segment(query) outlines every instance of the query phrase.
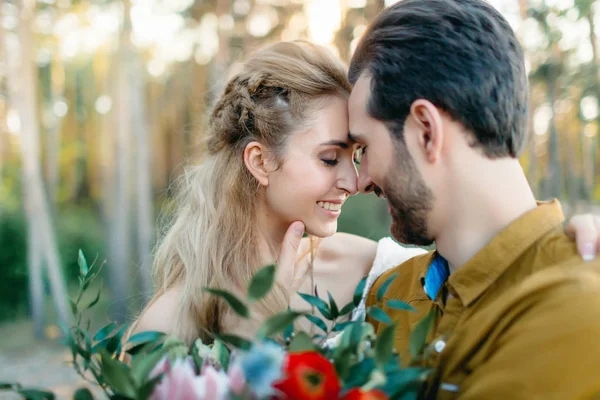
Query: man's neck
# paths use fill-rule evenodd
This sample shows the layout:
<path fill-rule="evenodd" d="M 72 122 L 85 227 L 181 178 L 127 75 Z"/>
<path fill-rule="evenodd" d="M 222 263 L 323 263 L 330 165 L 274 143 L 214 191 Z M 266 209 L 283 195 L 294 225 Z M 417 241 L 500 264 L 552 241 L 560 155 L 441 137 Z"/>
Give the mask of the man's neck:
<path fill-rule="evenodd" d="M 455 186 L 450 197 L 445 201 L 447 206 L 444 221 L 436 235 L 436 246 L 438 251 L 449 263 L 451 273 L 456 271 L 491 241 L 493 237 L 521 216 L 536 207 L 535 198 L 520 166 L 516 160 L 510 159 L 504 159 L 488 163 L 477 169 L 477 174 L 464 175 L 459 178 L 460 185 Z"/>

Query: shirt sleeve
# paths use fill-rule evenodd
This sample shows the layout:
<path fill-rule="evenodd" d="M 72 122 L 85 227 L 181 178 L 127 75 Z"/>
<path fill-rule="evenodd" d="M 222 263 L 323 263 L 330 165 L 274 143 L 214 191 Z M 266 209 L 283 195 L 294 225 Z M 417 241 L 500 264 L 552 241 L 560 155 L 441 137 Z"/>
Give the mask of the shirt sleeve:
<path fill-rule="evenodd" d="M 474 360 L 474 365 L 462 365 L 463 370 L 472 368 L 472 373 L 460 384 L 458 399 L 567 399 L 600 398 L 600 268 L 582 268 L 572 274 L 558 274 L 537 285 L 533 283 L 528 297 L 524 299 L 525 304 L 518 307 L 521 311 L 512 318 L 501 320 L 494 332 L 492 351 Z M 444 393 L 443 382 L 439 389 L 439 398 L 445 398 L 450 393 Z"/>

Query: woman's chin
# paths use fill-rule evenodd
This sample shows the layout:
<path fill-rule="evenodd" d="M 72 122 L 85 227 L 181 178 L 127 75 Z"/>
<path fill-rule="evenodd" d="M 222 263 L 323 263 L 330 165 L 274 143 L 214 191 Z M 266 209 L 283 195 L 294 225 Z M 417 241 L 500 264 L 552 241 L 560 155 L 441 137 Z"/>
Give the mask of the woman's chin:
<path fill-rule="evenodd" d="M 331 236 L 337 232 L 337 221 L 326 224 L 317 224 L 305 223 L 305 230 L 307 234 L 316 237 L 323 238 Z"/>

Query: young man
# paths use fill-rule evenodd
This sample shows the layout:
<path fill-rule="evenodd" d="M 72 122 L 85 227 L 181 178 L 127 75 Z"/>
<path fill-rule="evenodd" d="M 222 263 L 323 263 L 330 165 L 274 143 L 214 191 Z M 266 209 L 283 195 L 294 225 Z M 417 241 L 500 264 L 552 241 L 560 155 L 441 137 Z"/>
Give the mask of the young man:
<path fill-rule="evenodd" d="M 585 263 L 562 230 L 563 214 L 557 200 L 538 205 L 517 160 L 527 140 L 528 86 L 522 50 L 508 22 L 484 0 L 404 0 L 383 11 L 364 34 L 352 58 L 349 75 L 354 88 L 349 100 L 350 138 L 364 147 L 358 180 L 363 192 L 373 191 L 387 198 L 393 220 L 392 235 L 402 243 L 420 245 L 436 244 L 437 251 L 410 260 L 380 277 L 370 292 L 368 306 L 378 305 L 388 312 L 396 325 L 396 349 L 407 357 L 409 334 L 414 325 L 430 311 L 435 314 L 433 355 L 427 361 L 437 369 L 427 388 L 428 396 L 439 398 L 555 398 L 564 399 L 600 396 L 600 263 L 596 261 Z M 417 309 L 417 313 L 392 310 L 384 305 L 389 298 L 403 300 Z M 381 284 L 394 273 L 399 274 L 380 304 L 375 295 Z M 378 331 L 383 325 L 373 321 Z"/>

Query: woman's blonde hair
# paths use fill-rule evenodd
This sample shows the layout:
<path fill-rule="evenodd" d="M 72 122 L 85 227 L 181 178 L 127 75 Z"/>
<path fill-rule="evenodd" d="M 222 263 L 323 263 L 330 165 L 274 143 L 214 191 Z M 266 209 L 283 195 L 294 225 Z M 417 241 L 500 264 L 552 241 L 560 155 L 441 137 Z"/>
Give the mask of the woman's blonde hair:
<path fill-rule="evenodd" d="M 187 166 L 178 182 L 175 214 L 163 233 L 155 252 L 153 275 L 156 291 L 147 307 L 172 286 L 179 285 L 181 289 L 179 309 L 175 310 L 174 334 L 188 343 L 199 337 L 210 342 L 212 334 L 222 332 L 222 322 L 229 306 L 215 296 L 209 296 L 202 292 L 203 287 L 221 288 L 241 292 L 260 265 L 255 219 L 255 208 L 261 187 L 245 166 L 243 155 L 245 147 L 252 141 L 258 141 L 269 147 L 280 163 L 286 142 L 291 133 L 309 124 L 311 114 L 323 106 L 323 100 L 333 96 L 348 96 L 351 88 L 346 76 L 345 66 L 324 48 L 304 42 L 280 42 L 254 53 L 243 65 L 240 72 L 231 79 L 215 105 L 209 120 L 205 159 L 202 164 Z M 260 306 L 267 316 L 287 307 L 289 295 L 279 286 L 261 302 Z"/>

